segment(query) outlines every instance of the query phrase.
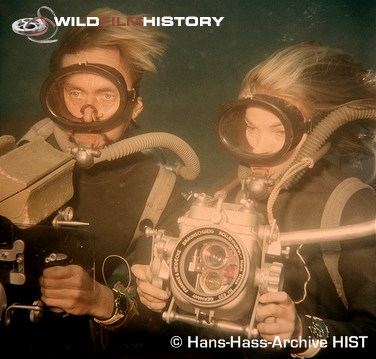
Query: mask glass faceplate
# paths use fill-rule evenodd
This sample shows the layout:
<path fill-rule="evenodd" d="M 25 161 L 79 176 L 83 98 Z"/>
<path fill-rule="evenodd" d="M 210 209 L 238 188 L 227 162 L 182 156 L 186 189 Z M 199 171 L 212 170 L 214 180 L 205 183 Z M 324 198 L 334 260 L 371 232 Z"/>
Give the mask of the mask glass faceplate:
<path fill-rule="evenodd" d="M 121 74 L 115 69 L 104 65 L 96 64 L 77 64 L 59 70 L 52 74 L 45 82 L 42 87 L 41 98 L 42 105 L 47 115 L 54 121 L 64 128 L 77 131 L 89 132 L 93 132 L 110 129 L 116 126 L 118 122 L 122 118 L 129 101 L 133 101 L 135 97 L 134 90 L 128 91 L 127 86 Z"/>
<path fill-rule="evenodd" d="M 300 141 L 304 132 L 307 132 L 307 126 L 300 111 L 295 107 L 282 99 L 265 95 L 256 95 L 251 98 L 243 99 L 227 106 L 219 115 L 217 121 L 217 132 L 220 142 L 228 152 L 243 162 L 253 165 L 269 165 L 282 159 L 288 153 L 295 148 Z"/>

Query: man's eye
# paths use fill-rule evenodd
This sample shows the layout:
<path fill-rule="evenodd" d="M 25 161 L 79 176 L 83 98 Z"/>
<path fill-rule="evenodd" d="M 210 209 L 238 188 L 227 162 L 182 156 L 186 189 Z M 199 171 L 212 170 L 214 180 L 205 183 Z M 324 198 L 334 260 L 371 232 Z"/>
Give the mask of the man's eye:
<path fill-rule="evenodd" d="M 81 96 L 81 92 L 77 90 L 71 90 L 69 93 L 70 96 L 74 98 L 80 98 Z"/>
<path fill-rule="evenodd" d="M 104 99 L 107 100 L 113 100 L 115 97 L 115 95 L 111 93 L 104 93 L 103 96 Z"/>

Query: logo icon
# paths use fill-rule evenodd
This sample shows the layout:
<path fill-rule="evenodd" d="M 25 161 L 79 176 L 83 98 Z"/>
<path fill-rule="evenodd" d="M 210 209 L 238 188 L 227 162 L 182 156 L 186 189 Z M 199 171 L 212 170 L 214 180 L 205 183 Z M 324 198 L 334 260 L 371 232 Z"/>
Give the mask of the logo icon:
<path fill-rule="evenodd" d="M 54 22 L 54 21 L 46 17 L 41 14 L 41 10 L 48 10 L 54 19 L 56 16 L 54 12 L 50 7 L 43 6 L 38 9 L 36 17 L 32 18 L 25 18 L 17 20 L 12 24 L 12 31 L 18 34 L 26 36 L 29 40 L 34 42 L 41 43 L 50 43 L 55 42 L 58 40 L 52 38 L 57 34 L 58 28 Z M 37 39 L 36 37 L 46 34 L 49 29 L 49 24 L 54 28 L 52 33 L 47 38 L 41 39 Z"/>

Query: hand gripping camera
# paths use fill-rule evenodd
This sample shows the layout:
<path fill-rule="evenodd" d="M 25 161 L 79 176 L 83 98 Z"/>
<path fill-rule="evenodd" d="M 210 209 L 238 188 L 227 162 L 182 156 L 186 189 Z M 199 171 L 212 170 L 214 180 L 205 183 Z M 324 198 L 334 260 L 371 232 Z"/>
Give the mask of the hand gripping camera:
<path fill-rule="evenodd" d="M 94 271 L 94 240 L 90 231 L 79 228 L 69 227 L 70 221 L 66 221 L 67 227 L 59 226 L 37 225 L 20 228 L 5 217 L 0 215 L 0 235 L 1 239 L 0 248 L 0 325 L 4 321 L 5 326 L 10 325 L 11 320 L 16 326 L 29 315 L 30 322 L 37 323 L 47 309 L 55 313 L 63 313 L 59 308 L 47 308 L 40 299 L 39 278 L 45 268 L 57 265 L 77 264 L 82 266 L 90 275 Z"/>
<path fill-rule="evenodd" d="M 172 298 L 167 311 L 163 313 L 163 319 L 168 323 L 180 321 L 205 327 L 212 327 L 245 334 L 249 337 L 256 335 L 254 307 L 259 295 L 268 291 L 281 291 L 283 279 L 283 260 L 284 253 L 278 242 L 269 243 L 261 238 L 269 236 L 263 224 L 263 217 L 255 209 L 252 201 L 246 200 L 240 204 L 226 203 L 223 196 L 217 200 L 205 194 L 195 195 L 196 199 L 187 213 L 178 220 L 180 231 L 179 238 L 164 235 L 164 230 L 146 229 L 146 236 L 153 236 L 153 250 L 151 264 L 153 275 L 153 284 L 161 288 L 170 287 Z"/>

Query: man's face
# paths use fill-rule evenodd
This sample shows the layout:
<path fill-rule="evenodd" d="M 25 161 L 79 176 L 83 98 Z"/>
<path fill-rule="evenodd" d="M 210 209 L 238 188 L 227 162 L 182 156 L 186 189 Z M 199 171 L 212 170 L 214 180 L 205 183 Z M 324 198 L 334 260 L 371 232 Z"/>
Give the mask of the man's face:
<path fill-rule="evenodd" d="M 109 80 L 99 75 L 92 73 L 75 73 L 67 77 L 64 82 L 63 93 L 64 102 L 67 109 L 76 121 L 88 123 L 95 121 L 106 121 L 115 114 L 120 105 L 120 93 L 114 84 Z"/>
<path fill-rule="evenodd" d="M 64 97 L 67 108 L 71 114 L 85 122 L 105 120 L 115 112 L 120 102 L 119 93 L 111 82 L 97 75 L 88 73 L 70 75 L 64 88 Z M 122 62 L 119 50 L 114 49 L 92 48 L 74 54 L 64 55 L 61 67 L 65 67 L 81 63 L 92 63 L 106 65 L 118 70 L 124 78 L 127 85 L 127 90 L 131 90 L 133 85 L 129 70 Z M 109 143 L 118 141 L 122 136 L 129 119 L 124 119 L 118 126 L 108 131 L 100 133 L 75 132 L 70 136 L 71 140 L 77 144 L 84 144 L 95 149 L 103 147 Z M 134 117 L 139 113 L 138 106 L 142 106 L 141 99 L 137 99 L 137 103 L 134 105 L 130 103 L 126 106 L 134 106 Z M 67 130 L 64 130 L 70 135 Z"/>

